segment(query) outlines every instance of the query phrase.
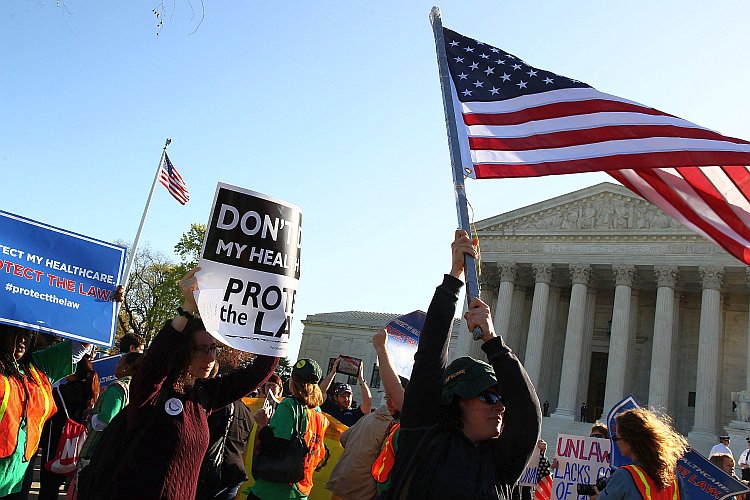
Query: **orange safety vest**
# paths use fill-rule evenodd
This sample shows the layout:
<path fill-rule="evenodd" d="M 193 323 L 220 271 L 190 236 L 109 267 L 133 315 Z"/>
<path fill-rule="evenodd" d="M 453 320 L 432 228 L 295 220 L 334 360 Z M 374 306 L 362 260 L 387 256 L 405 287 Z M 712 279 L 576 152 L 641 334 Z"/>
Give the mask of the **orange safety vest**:
<path fill-rule="evenodd" d="M 32 364 L 29 371 L 34 381 L 22 381 L 14 377 L 0 376 L 0 459 L 9 457 L 15 452 L 18 444 L 18 436 L 21 423 L 25 418 L 27 425 L 27 436 L 24 457 L 27 462 L 37 451 L 44 423 L 56 412 L 56 406 L 53 398 L 50 381 L 44 373 Z M 28 392 L 28 401 L 25 400 Z"/>
<path fill-rule="evenodd" d="M 676 475 L 671 484 L 665 488 L 659 488 L 653 480 L 645 471 L 642 467 L 635 465 L 629 465 L 620 467 L 629 472 L 632 477 L 635 484 L 644 500 L 680 500 L 680 495 Z"/>
<path fill-rule="evenodd" d="M 392 426 L 379 455 L 374 462 L 371 471 L 372 477 L 379 483 L 385 483 L 388 479 L 395 462 L 395 450 L 393 445 L 393 441 L 395 434 L 400 427 L 400 422 L 396 422 Z"/>
<path fill-rule="evenodd" d="M 306 407 L 307 411 L 308 423 L 304 436 L 304 440 L 308 446 L 309 450 L 308 454 L 305 458 L 304 478 L 297 483 L 297 487 L 305 496 L 309 496 L 313 486 L 313 475 L 317 466 L 325 457 L 326 453 L 324 443 L 324 439 L 326 431 L 329 425 L 329 421 L 322 413 Z"/>

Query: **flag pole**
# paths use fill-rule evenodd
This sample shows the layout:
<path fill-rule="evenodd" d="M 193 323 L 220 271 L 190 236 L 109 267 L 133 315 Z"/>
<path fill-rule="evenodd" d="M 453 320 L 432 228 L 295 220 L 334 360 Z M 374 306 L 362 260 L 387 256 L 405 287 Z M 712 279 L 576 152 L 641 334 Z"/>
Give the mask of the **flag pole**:
<path fill-rule="evenodd" d="M 464 182 L 463 165 L 453 104 L 450 88 L 450 78 L 445 48 L 441 13 L 439 7 L 433 6 L 430 12 L 429 17 L 433 30 L 435 41 L 446 124 L 453 175 L 455 197 L 459 227 L 467 232 L 471 236 L 471 229 L 469 221 L 468 208 Z M 465 259 L 465 270 L 467 290 L 467 303 L 479 296 L 478 274 L 474 258 L 466 254 Z M 474 341 L 482 338 L 481 330 L 477 327 L 473 332 Z"/>
<path fill-rule="evenodd" d="M 128 282 L 132 266 L 136 256 L 139 242 L 150 207 L 155 190 L 164 162 L 167 148 L 171 143 L 171 139 L 167 137 L 163 150 L 152 184 L 151 188 L 142 216 L 133 244 L 130 250 L 122 282 L 123 289 L 126 289 Z"/>

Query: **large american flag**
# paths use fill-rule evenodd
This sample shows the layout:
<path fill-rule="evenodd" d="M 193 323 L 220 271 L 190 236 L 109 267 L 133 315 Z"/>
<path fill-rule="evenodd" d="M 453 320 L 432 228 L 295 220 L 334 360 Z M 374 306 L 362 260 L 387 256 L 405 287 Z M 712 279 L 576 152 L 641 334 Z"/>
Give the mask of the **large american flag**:
<path fill-rule="evenodd" d="M 450 75 L 452 96 L 465 175 L 474 178 L 527 177 L 597 171 L 606 171 L 619 182 L 701 235 L 715 242 L 745 263 L 750 264 L 750 142 L 725 136 L 677 117 L 626 99 L 603 93 L 582 82 L 534 67 L 514 55 L 444 28 L 445 47 Z"/>
<path fill-rule="evenodd" d="M 159 179 L 161 184 L 165 186 L 169 192 L 180 204 L 185 205 L 189 200 L 189 192 L 185 183 L 181 176 L 173 165 L 165 152 Z"/>

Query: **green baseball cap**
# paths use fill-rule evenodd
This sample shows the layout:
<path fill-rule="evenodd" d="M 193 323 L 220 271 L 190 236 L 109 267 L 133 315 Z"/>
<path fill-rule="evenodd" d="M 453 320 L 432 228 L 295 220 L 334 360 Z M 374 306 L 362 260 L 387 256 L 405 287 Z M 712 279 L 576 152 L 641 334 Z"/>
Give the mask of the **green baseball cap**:
<path fill-rule="evenodd" d="M 297 361 L 293 368 L 291 376 L 296 380 L 305 383 L 318 383 L 322 376 L 322 370 L 316 361 L 308 358 L 304 358 Z"/>
<path fill-rule="evenodd" d="M 461 399 L 470 399 L 478 396 L 483 392 L 498 385 L 498 381 L 491 365 L 485 362 L 468 357 L 460 357 L 453 361 L 444 371 L 441 399 L 441 404 L 448 404 L 456 396 Z"/>

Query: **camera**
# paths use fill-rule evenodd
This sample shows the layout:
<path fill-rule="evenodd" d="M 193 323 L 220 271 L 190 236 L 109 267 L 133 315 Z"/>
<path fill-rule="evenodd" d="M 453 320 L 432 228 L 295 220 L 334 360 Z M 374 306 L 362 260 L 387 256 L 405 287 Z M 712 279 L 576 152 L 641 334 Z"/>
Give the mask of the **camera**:
<path fill-rule="evenodd" d="M 597 489 L 600 493 L 606 486 L 607 480 L 604 476 L 597 479 L 595 486 L 590 484 L 577 484 L 577 494 L 580 496 L 592 496 L 597 494 Z"/>

